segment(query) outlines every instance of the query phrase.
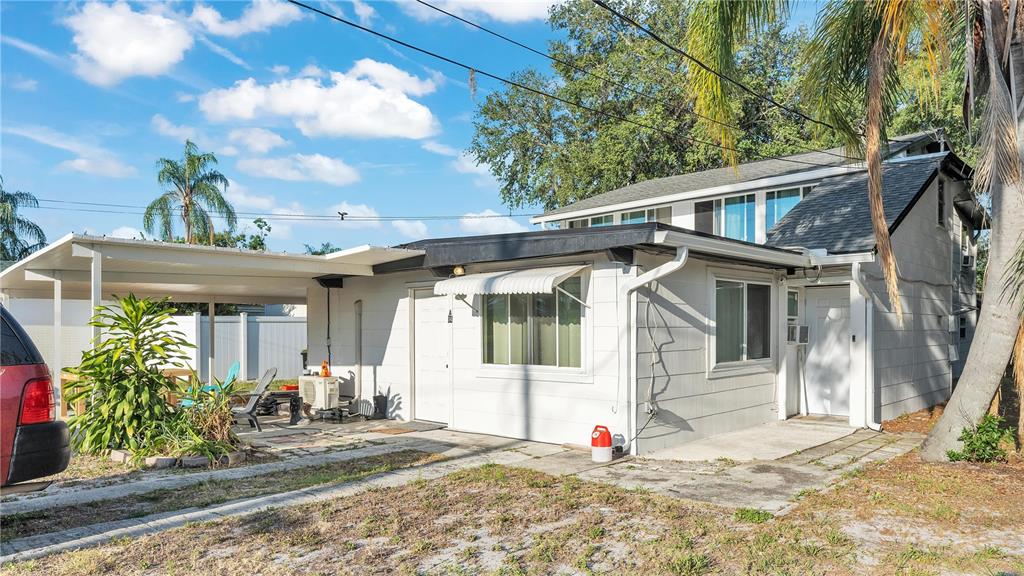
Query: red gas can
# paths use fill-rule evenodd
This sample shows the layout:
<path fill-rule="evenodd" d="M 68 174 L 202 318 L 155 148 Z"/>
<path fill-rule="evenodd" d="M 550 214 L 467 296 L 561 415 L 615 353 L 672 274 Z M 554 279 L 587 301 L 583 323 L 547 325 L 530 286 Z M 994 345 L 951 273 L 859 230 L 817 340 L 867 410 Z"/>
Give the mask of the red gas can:
<path fill-rule="evenodd" d="M 592 433 L 592 461 L 598 463 L 612 462 L 612 437 L 610 432 L 607 427 L 600 425 L 596 425 Z"/>

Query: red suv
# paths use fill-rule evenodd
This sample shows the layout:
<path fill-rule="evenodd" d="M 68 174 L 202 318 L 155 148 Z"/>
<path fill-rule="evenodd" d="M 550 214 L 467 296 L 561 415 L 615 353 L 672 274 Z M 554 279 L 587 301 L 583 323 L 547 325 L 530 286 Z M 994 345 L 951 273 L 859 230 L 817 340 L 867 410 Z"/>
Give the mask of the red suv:
<path fill-rule="evenodd" d="M 66 469 L 70 459 L 69 433 L 66 423 L 55 419 L 55 405 L 52 382 L 49 371 L 35 345 L 6 308 L 0 306 L 0 405 L 0 478 L 3 486 L 56 474 Z"/>

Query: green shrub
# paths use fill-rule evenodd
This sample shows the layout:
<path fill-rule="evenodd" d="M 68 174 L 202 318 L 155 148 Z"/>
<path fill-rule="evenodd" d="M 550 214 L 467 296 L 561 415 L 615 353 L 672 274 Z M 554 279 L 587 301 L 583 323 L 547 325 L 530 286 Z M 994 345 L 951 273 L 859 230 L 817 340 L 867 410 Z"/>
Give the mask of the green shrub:
<path fill-rule="evenodd" d="M 94 454 L 116 449 L 140 450 L 144 441 L 152 438 L 153 429 L 173 415 L 176 409 L 167 402 L 168 393 L 180 394 L 180 388 L 176 380 L 165 377 L 160 370 L 165 367 L 186 367 L 184 349 L 194 347 L 184 339 L 184 334 L 168 327 L 175 310 L 168 305 L 167 300 L 140 299 L 131 295 L 118 299 L 118 306 L 98 306 L 90 324 L 102 328 L 103 338 L 93 349 L 84 352 L 79 366 L 71 370 L 79 379 L 70 385 L 69 404 L 84 401 L 84 411 L 69 418 L 73 447 L 81 453 Z"/>
<path fill-rule="evenodd" d="M 1001 417 L 986 414 L 979 425 L 968 428 L 964 428 L 959 438 L 963 445 L 962 451 L 950 450 L 946 454 L 950 461 L 961 461 L 982 462 L 1005 461 L 1007 457 L 1007 452 L 1001 445 L 1010 434 Z"/>
<path fill-rule="evenodd" d="M 235 391 L 235 382 L 225 384 L 214 378 L 213 390 L 204 389 L 202 383 L 193 380 L 186 397 L 192 401 L 189 406 L 180 408 L 148 431 L 147 439 L 134 454 L 135 460 L 152 455 L 183 456 L 205 456 L 213 462 L 235 449 L 240 443 L 232 429 L 233 419 L 230 400 Z"/>

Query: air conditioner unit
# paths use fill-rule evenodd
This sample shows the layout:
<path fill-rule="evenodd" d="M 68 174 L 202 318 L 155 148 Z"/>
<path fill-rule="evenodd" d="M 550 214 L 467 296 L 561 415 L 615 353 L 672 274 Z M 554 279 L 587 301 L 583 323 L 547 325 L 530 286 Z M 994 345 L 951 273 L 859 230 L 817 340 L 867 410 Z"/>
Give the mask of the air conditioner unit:
<path fill-rule="evenodd" d="M 968 255 L 962 255 L 962 268 L 973 268 L 975 264 L 975 259 L 973 255 L 966 254 Z"/>
<path fill-rule="evenodd" d="M 798 325 L 792 324 L 787 326 L 787 343 L 803 345 L 807 344 L 809 339 L 809 331 L 807 325 Z"/>
<path fill-rule="evenodd" d="M 339 400 L 339 383 L 337 379 L 317 377 L 308 377 L 306 378 L 300 378 L 300 394 L 304 403 L 310 404 L 311 408 L 315 410 L 325 410 L 337 408 Z"/>

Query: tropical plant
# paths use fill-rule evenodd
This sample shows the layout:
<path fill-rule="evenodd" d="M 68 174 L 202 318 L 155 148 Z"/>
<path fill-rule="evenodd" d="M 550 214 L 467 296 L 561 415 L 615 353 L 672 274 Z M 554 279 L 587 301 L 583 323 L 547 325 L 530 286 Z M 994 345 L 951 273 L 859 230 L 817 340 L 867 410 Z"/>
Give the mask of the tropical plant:
<path fill-rule="evenodd" d="M 235 382 L 225 383 L 215 378 L 213 385 L 205 386 L 194 376 L 185 397 L 191 401 L 187 406 L 178 410 L 149 430 L 147 440 L 133 456 L 137 459 L 156 454 L 176 457 L 189 456 L 205 456 L 214 463 L 218 463 L 221 457 L 235 450 L 240 443 L 232 428 L 234 418 L 231 409 L 231 399 L 236 393 Z"/>
<path fill-rule="evenodd" d="M 304 245 L 306 254 L 313 255 L 323 255 L 333 253 L 341 250 L 341 248 L 336 246 L 329 242 L 324 242 L 318 247 L 307 244 Z"/>
<path fill-rule="evenodd" d="M 1004 461 L 1008 455 L 1002 444 L 1010 438 L 1010 432 L 1005 426 L 1003 419 L 997 416 L 986 414 L 980 423 L 963 429 L 959 437 L 963 445 L 961 450 L 949 450 L 946 455 L 950 461 L 960 461 L 983 462 Z"/>
<path fill-rule="evenodd" d="M 38 201 L 31 193 L 19 191 L 9 192 L 4 188 L 2 176 L 0 176 L 0 260 L 7 261 L 15 261 L 20 260 L 46 245 L 46 236 L 38 225 L 18 213 L 21 208 L 38 208 Z"/>
<path fill-rule="evenodd" d="M 159 170 L 157 177 L 159 184 L 170 188 L 146 207 L 143 220 L 145 230 L 153 235 L 158 228 L 158 235 L 167 241 L 172 241 L 174 215 L 179 216 L 183 225 L 186 244 L 194 244 L 199 239 L 208 239 L 208 243 L 212 245 L 215 232 L 212 217 L 217 215 L 226 221 L 228 230 L 233 231 L 237 221 L 233 206 L 223 197 L 222 188 L 226 190 L 229 184 L 228 179 L 216 169 L 217 159 L 213 153 L 199 153 L 198 148 L 192 141 L 186 139 L 183 156 L 180 161 L 162 158 L 157 163 Z"/>
<path fill-rule="evenodd" d="M 139 299 L 130 294 L 117 300 L 117 306 L 99 305 L 89 325 L 101 328 L 103 335 L 93 348 L 84 352 L 79 366 L 70 370 L 78 379 L 71 383 L 68 400 L 72 405 L 84 400 L 84 411 L 69 418 L 73 445 L 79 452 L 93 454 L 115 449 L 141 450 L 145 439 L 152 438 L 152 429 L 173 415 L 174 407 L 167 402 L 168 395 L 181 393 L 180 387 L 175 380 L 165 377 L 160 370 L 166 367 L 185 367 L 186 349 L 194 346 L 185 340 L 184 334 L 172 328 L 171 316 L 175 311 L 166 300 Z"/>

